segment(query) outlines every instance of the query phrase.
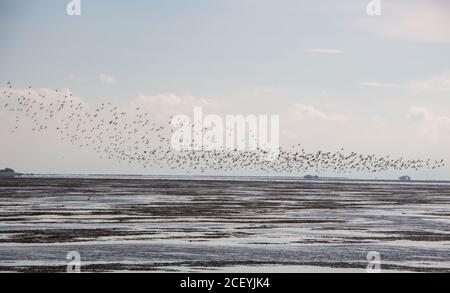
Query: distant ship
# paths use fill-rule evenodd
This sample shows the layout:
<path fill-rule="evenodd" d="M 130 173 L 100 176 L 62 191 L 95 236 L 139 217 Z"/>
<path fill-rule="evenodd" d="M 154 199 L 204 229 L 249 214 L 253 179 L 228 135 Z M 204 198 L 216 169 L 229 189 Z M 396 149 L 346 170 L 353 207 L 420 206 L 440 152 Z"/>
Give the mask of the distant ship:
<path fill-rule="evenodd" d="M 402 181 L 411 181 L 412 180 L 410 176 L 404 175 L 406 176 L 403 176 L 399 177 L 399 180 Z"/>
<path fill-rule="evenodd" d="M 304 179 L 309 180 L 315 180 L 319 179 L 319 176 L 315 175 L 316 176 L 311 175 L 308 175 L 304 176 Z"/>

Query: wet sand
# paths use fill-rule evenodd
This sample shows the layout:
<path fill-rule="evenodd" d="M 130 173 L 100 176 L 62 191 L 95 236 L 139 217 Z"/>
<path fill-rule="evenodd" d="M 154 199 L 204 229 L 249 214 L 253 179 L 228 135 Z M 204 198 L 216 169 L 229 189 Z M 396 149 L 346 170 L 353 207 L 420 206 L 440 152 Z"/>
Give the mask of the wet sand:
<path fill-rule="evenodd" d="M 387 271 L 411 271 L 448 272 L 450 268 L 450 185 L 425 183 L 353 182 L 265 181 L 140 179 L 34 178 L 0 178 L 0 271 L 29 272 L 65 272 L 67 263 L 66 254 L 70 251 L 77 251 L 81 254 L 82 271 L 104 271 L 231 272 L 238 271 L 253 272 L 365 271 L 368 251 L 378 251 L 381 256 L 381 269 Z"/>

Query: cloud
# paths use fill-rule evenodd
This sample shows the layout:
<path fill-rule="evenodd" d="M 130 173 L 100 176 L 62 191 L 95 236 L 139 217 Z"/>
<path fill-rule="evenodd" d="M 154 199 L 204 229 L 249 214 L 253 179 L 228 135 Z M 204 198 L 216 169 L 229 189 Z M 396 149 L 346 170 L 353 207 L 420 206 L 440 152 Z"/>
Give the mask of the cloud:
<path fill-rule="evenodd" d="M 192 115 L 194 107 L 200 107 L 204 109 L 204 111 L 213 111 L 215 112 L 219 110 L 220 103 L 213 99 L 195 97 L 191 95 L 162 94 L 161 94 L 149 96 L 145 95 L 140 95 L 136 101 L 132 103 L 132 107 L 136 108 L 137 107 L 147 112 L 152 113 L 161 119 L 166 119 L 170 116 L 179 114 Z"/>
<path fill-rule="evenodd" d="M 450 72 L 445 72 L 443 73 L 425 80 L 417 81 L 413 81 L 406 85 L 406 87 L 411 89 L 417 92 L 431 93 L 444 92 L 450 92 Z"/>
<path fill-rule="evenodd" d="M 366 17 L 358 21 L 358 25 L 369 31 L 392 38 L 409 41 L 420 42 L 433 42 L 446 43 L 450 42 L 450 3 L 447 1 L 434 0 L 426 1 L 412 1 L 384 1 L 382 8 L 382 16 L 378 17 Z"/>
<path fill-rule="evenodd" d="M 343 53 L 343 51 L 342 50 L 326 48 L 313 48 L 311 49 L 303 49 L 302 51 L 306 53 L 310 53 L 327 54 L 336 54 Z"/>
<path fill-rule="evenodd" d="M 181 114 L 192 115 L 194 107 L 202 107 L 205 112 L 210 112 L 217 113 L 224 106 L 216 100 L 207 98 L 201 98 L 190 95 L 160 94 L 150 96 L 141 94 L 135 99 L 131 101 L 120 105 L 116 105 L 119 109 L 131 113 L 135 113 L 137 108 L 140 108 L 140 112 L 146 112 L 153 115 L 156 118 L 162 118 L 167 122 L 167 118 L 172 115 Z M 17 98 L 8 98 L 9 93 L 14 97 L 22 97 L 30 99 L 31 102 L 36 101 L 32 110 L 38 112 L 42 111 L 51 105 L 55 105 L 66 99 L 70 99 L 76 105 L 81 104 L 84 109 L 87 110 L 95 108 L 95 105 L 90 105 L 87 100 L 77 96 L 72 95 L 69 89 L 65 88 L 60 90 L 55 90 L 47 88 L 30 89 L 22 88 L 15 88 L 11 90 L 6 87 L 0 87 L 0 112 L 4 117 L 7 114 L 14 114 L 13 104 L 17 104 Z M 67 112 L 62 112 L 62 116 L 68 116 Z M 70 108 L 65 111 L 72 111 Z M 43 106 L 41 110 L 38 109 Z"/>
<path fill-rule="evenodd" d="M 408 90 L 417 93 L 441 93 L 450 92 L 450 72 L 447 71 L 441 74 L 422 80 L 411 81 L 403 83 L 388 83 L 373 81 L 365 81 L 357 84 L 368 87 L 383 88 L 395 88 Z"/>
<path fill-rule="evenodd" d="M 73 74 L 69 74 L 68 78 L 70 81 L 83 82 L 87 80 L 83 77 Z"/>
<path fill-rule="evenodd" d="M 291 112 L 291 116 L 294 120 L 309 119 L 315 119 L 325 121 L 343 122 L 347 121 L 347 117 L 344 115 L 330 115 L 310 105 L 300 104 L 302 103 L 297 103 L 293 105 Z"/>
<path fill-rule="evenodd" d="M 141 95 L 134 100 L 116 106 L 122 110 L 131 113 L 135 112 L 136 108 L 140 108 L 141 112 L 147 112 L 155 117 L 162 117 L 166 118 L 172 115 L 181 114 L 191 115 L 193 112 L 194 107 L 202 107 L 205 112 L 210 112 L 217 113 L 223 108 L 223 104 L 216 100 L 208 98 L 202 98 L 189 95 L 164 94 L 150 95 Z M 10 89 L 6 87 L 0 87 L 0 112 L 5 114 L 14 113 L 14 104 L 17 104 L 18 97 L 22 97 L 31 100 L 27 103 L 33 103 L 33 111 L 39 112 L 47 109 L 49 105 L 55 105 L 65 100 L 69 99 L 75 104 L 81 104 L 84 109 L 88 110 L 95 107 L 95 105 L 90 105 L 87 100 L 71 94 L 70 90 L 66 88 L 58 90 L 46 88 L 29 89 L 25 88 L 18 88 Z M 7 98 L 10 94 L 13 98 Z M 71 111 L 69 108 L 65 110 Z M 38 109 L 42 106 L 42 109 Z M 67 113 L 63 113 L 65 116 Z"/>
<path fill-rule="evenodd" d="M 417 106 L 410 108 L 410 109 L 407 115 L 408 118 L 414 120 L 418 121 L 429 120 L 431 116 L 431 111 L 426 108 L 420 107 L 416 107 Z"/>
<path fill-rule="evenodd" d="M 433 142 L 438 143 L 444 141 L 450 141 L 450 117 L 447 116 L 437 115 L 430 109 L 423 107 L 419 107 L 415 106 L 410 108 L 409 112 L 407 113 L 407 117 L 415 122 L 417 127 L 420 134 Z"/>
<path fill-rule="evenodd" d="M 360 82 L 359 85 L 370 87 L 381 88 L 400 88 L 403 86 L 396 84 L 384 83 L 380 82 L 368 81 L 363 81 L 365 82 Z"/>
<path fill-rule="evenodd" d="M 109 84 L 115 84 L 116 82 L 116 81 L 115 77 L 109 74 L 104 73 L 100 73 L 99 75 L 99 79 L 103 82 Z"/>

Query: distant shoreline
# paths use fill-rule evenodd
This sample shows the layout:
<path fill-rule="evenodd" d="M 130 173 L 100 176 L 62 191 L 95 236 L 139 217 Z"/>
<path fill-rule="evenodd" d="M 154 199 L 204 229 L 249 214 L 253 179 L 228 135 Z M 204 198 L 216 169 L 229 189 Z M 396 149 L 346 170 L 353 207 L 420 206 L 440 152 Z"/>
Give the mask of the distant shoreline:
<path fill-rule="evenodd" d="M 336 183 L 387 183 L 410 184 L 450 184 L 450 180 L 417 180 L 405 181 L 389 179 L 368 179 L 337 177 L 322 177 L 311 179 L 305 179 L 304 177 L 286 176 L 234 176 L 182 175 L 158 175 L 114 174 L 22 174 L 16 173 L 16 176 L 10 176 L 0 177 L 1 178 L 9 178 L 54 179 L 77 179 L 120 180 L 173 180 L 196 181 L 235 181 L 258 182 L 266 182 L 270 181 L 277 182 L 294 182 L 325 183 L 329 182 Z"/>

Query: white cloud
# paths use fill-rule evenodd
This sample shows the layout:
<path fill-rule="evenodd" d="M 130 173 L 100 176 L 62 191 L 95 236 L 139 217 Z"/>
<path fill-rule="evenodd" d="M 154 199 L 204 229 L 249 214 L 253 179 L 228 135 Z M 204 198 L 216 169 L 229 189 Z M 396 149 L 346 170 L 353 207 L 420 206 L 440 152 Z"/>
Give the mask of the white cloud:
<path fill-rule="evenodd" d="M 343 51 L 342 50 L 327 48 L 313 48 L 311 49 L 303 49 L 302 51 L 306 53 L 311 53 L 328 54 L 336 54 L 343 53 Z"/>
<path fill-rule="evenodd" d="M 413 120 L 420 121 L 426 120 L 430 119 L 431 115 L 431 114 L 430 110 L 426 108 L 420 107 L 415 106 L 410 109 L 407 115 L 408 118 Z"/>
<path fill-rule="evenodd" d="M 447 116 L 437 115 L 430 109 L 423 107 L 419 107 L 415 106 L 415 107 L 410 108 L 407 117 L 415 122 L 418 130 L 421 135 L 427 139 L 433 142 L 438 143 L 444 141 L 450 141 L 450 117 Z"/>
<path fill-rule="evenodd" d="M 450 3 L 446 1 L 433 0 L 427 1 L 383 1 L 382 16 L 378 17 L 366 17 L 359 20 L 359 25 L 372 32 L 393 38 L 410 41 L 421 42 L 450 42 Z"/>
<path fill-rule="evenodd" d="M 411 81 L 403 83 L 388 83 L 373 81 L 367 81 L 361 82 L 358 84 L 367 87 L 384 88 L 393 88 L 404 89 L 418 93 L 435 93 L 450 92 L 450 72 L 447 71 L 441 74 L 422 80 Z"/>
<path fill-rule="evenodd" d="M 116 81 L 115 77 L 109 74 L 104 73 L 100 73 L 99 75 L 99 79 L 103 82 L 109 84 L 115 84 L 116 82 Z"/>
<path fill-rule="evenodd" d="M 179 114 L 192 115 L 194 107 L 202 107 L 205 113 L 209 112 L 216 113 L 220 111 L 223 105 L 216 100 L 207 98 L 201 98 L 190 95 L 162 94 L 154 95 L 150 96 L 141 94 L 134 100 L 121 105 L 116 105 L 125 112 L 134 113 L 138 107 L 141 112 L 146 112 L 153 115 L 156 118 L 162 118 L 167 122 L 169 116 Z M 79 97 L 71 95 L 70 89 L 55 90 L 47 88 L 30 89 L 22 88 L 15 88 L 11 90 L 6 87 L 0 87 L 0 113 L 2 113 L 2 117 L 15 115 L 13 110 L 16 103 L 17 105 L 17 97 L 30 98 L 29 104 L 34 102 L 32 110 L 38 113 L 46 110 L 50 104 L 55 105 L 59 102 L 69 98 L 76 105 L 81 104 L 84 110 L 88 110 L 95 107 L 95 105 L 91 107 L 87 101 Z M 14 98 L 6 97 L 11 93 Z M 67 116 L 69 115 L 65 112 L 60 115 Z M 42 103 L 43 108 L 40 109 Z M 70 109 L 65 110 L 70 111 Z"/>
<path fill-rule="evenodd" d="M 302 118 L 315 118 L 326 119 L 327 115 L 323 112 L 311 106 L 298 103 L 294 105 L 294 109 L 293 110 L 297 117 L 301 119 Z"/>
<path fill-rule="evenodd" d="M 161 94 L 150 96 L 140 95 L 136 101 L 132 103 L 133 109 L 137 107 L 147 112 L 152 113 L 161 119 L 166 119 L 170 116 L 179 114 L 192 115 L 194 107 L 202 107 L 205 112 L 210 111 L 217 111 L 219 108 L 219 102 L 215 100 L 206 98 L 200 98 L 189 95 Z"/>
<path fill-rule="evenodd" d="M 431 93 L 440 92 L 450 92 L 450 72 L 445 72 L 441 74 L 424 80 L 411 82 L 405 86 L 417 92 Z"/>
<path fill-rule="evenodd" d="M 383 88 L 400 88 L 403 86 L 396 84 L 384 83 L 380 82 L 368 81 L 363 81 L 365 82 L 360 82 L 359 85 L 370 87 Z"/>
<path fill-rule="evenodd" d="M 324 112 L 310 105 L 300 104 L 302 103 L 297 103 L 293 105 L 291 112 L 291 116 L 294 120 L 309 119 L 316 119 L 320 120 L 325 121 L 344 122 L 347 121 L 347 117 L 344 115 L 331 115 Z"/>

